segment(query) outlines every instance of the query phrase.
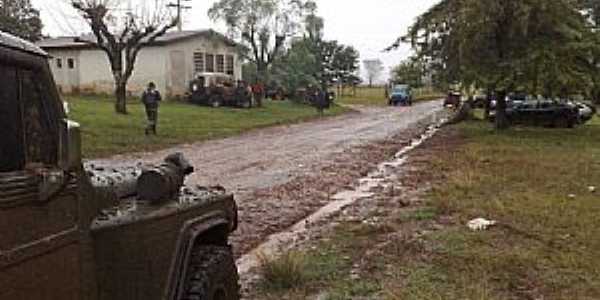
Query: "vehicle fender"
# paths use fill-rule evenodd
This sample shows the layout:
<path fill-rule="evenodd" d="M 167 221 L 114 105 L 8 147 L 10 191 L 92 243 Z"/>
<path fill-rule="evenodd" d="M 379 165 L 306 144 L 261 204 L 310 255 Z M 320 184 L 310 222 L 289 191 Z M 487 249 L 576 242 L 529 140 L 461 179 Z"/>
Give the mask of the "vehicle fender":
<path fill-rule="evenodd" d="M 222 226 L 228 229 L 227 235 L 235 227 L 237 222 L 229 219 L 225 213 L 221 212 L 214 212 L 192 220 L 187 221 L 182 227 L 178 239 L 174 257 L 170 268 L 168 284 L 165 299 L 179 300 L 183 292 L 185 275 L 187 271 L 187 263 L 190 258 L 194 245 L 200 237 L 211 230 L 216 229 Z M 235 220 L 238 217 L 234 216 Z"/>

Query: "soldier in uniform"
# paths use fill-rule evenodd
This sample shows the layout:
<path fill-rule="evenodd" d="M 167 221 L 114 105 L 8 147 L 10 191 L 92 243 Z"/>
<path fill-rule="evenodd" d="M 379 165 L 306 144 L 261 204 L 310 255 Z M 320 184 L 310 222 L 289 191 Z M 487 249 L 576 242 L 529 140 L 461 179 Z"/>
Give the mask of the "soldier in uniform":
<path fill-rule="evenodd" d="M 314 105 L 316 108 L 318 112 L 321 117 L 324 115 L 324 111 L 327 107 L 328 109 L 329 96 L 327 91 L 323 89 L 317 89 L 316 93 L 315 91 Z"/>
<path fill-rule="evenodd" d="M 160 92 L 156 89 L 156 85 L 152 82 L 149 82 L 147 90 L 145 90 L 142 96 L 142 103 L 144 104 L 148 122 L 148 125 L 145 130 L 145 134 L 147 135 L 151 133 L 156 135 L 156 130 L 158 118 L 158 112 L 159 104 L 162 99 Z"/>

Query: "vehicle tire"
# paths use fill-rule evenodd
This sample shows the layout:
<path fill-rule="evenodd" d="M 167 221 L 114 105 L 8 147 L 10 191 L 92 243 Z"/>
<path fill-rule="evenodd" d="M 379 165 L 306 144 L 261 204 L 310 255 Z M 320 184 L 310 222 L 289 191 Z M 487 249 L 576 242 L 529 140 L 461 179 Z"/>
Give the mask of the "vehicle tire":
<path fill-rule="evenodd" d="M 188 267 L 185 286 L 185 293 L 181 300 L 240 300 L 240 294 L 239 277 L 231 249 L 227 246 L 199 245 L 193 250 Z"/>

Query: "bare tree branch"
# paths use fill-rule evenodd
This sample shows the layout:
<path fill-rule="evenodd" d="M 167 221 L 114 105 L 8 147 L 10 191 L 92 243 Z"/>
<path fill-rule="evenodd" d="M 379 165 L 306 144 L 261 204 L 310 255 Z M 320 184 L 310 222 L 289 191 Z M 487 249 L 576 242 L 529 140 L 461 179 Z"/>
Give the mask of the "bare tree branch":
<path fill-rule="evenodd" d="M 144 5 L 138 8 L 137 12 L 129 11 L 120 16 L 118 10 L 123 0 L 71 0 L 72 5 L 88 23 L 92 32 L 95 37 L 94 41 L 83 38 L 77 40 L 98 47 L 107 54 L 115 82 L 116 108 L 117 113 L 126 113 L 126 85 L 134 70 L 137 57 L 141 49 L 155 41 L 169 30 L 177 25 L 178 20 L 170 17 L 164 13 L 162 1 L 155 1 L 155 10 L 150 10 Z M 121 25 L 117 20 L 123 20 Z"/>

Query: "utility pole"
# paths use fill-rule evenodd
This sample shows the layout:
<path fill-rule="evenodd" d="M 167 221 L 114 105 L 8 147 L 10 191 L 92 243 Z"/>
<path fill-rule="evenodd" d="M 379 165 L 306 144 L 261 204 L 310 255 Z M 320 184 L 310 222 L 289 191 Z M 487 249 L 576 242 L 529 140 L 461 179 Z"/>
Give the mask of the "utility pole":
<path fill-rule="evenodd" d="M 189 2 L 192 0 L 176 0 L 176 3 L 169 3 L 166 7 L 172 8 L 176 8 L 177 10 L 178 27 L 178 31 L 182 32 L 182 14 L 183 10 L 188 10 L 192 8 L 191 6 L 187 6 L 181 3 L 184 2 Z"/>

